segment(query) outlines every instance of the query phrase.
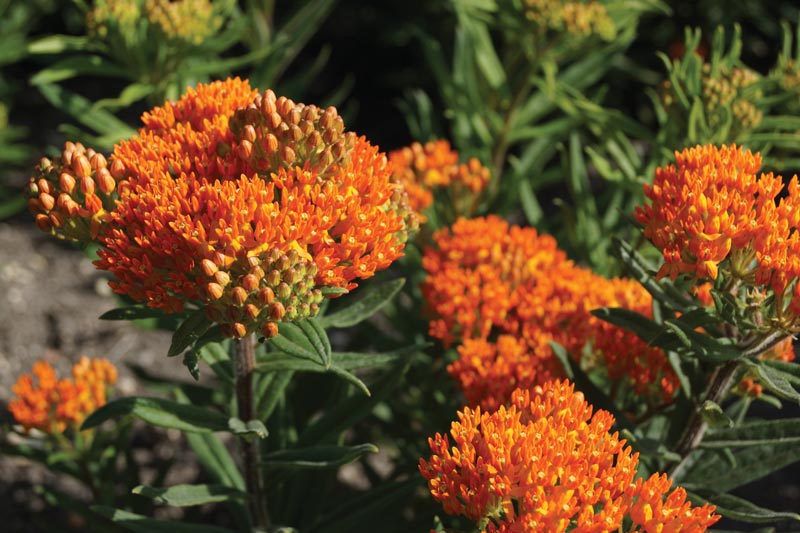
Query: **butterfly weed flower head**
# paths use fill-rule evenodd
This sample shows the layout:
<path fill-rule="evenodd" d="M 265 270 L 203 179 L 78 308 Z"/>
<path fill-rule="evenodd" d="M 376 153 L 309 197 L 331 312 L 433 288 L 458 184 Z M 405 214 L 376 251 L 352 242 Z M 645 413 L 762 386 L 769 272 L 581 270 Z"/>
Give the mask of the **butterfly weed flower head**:
<path fill-rule="evenodd" d="M 23 426 L 26 432 L 33 428 L 49 434 L 62 433 L 68 429 L 76 430 L 89 414 L 106 403 L 108 387 L 117 382 L 117 370 L 107 359 L 91 359 L 83 355 L 72 369 L 72 378 L 64 378 L 58 379 L 55 371 L 47 362 L 39 361 L 33 365 L 32 375 L 23 374 L 11 389 L 15 396 L 9 403 L 9 410 L 17 422 Z"/>
<path fill-rule="evenodd" d="M 625 521 L 634 525 L 632 531 L 659 531 L 704 532 L 719 519 L 712 506 L 691 507 L 682 488 L 673 490 L 666 475 L 653 474 L 648 480 L 637 479 L 638 457 L 616 433 L 610 433 L 616 419 L 603 409 L 595 411 L 568 381 L 552 381 L 528 391 L 517 390 L 512 394 L 509 406 L 488 412 L 465 407 L 451 425 L 450 436 L 438 434 L 429 439 L 431 458 L 420 460 L 419 468 L 434 498 L 441 503 L 447 514 L 462 515 L 476 523 L 481 532 L 597 532 L 618 530 Z"/>
<path fill-rule="evenodd" d="M 676 163 L 656 170 L 653 186 L 645 185 L 645 194 L 651 203 L 636 209 L 635 218 L 644 225 L 644 235 L 663 253 L 664 263 L 656 275 L 674 279 L 681 276 L 699 283 L 723 277 L 720 286 L 726 290 L 739 285 L 751 289 L 750 294 L 760 297 L 765 289 L 771 289 L 775 294 L 773 316 L 768 317 L 777 327 L 790 331 L 797 327 L 797 316 L 800 311 L 800 298 L 793 297 L 798 291 L 797 279 L 800 274 L 800 235 L 797 230 L 800 219 L 800 187 L 796 176 L 786 185 L 782 177 L 767 173 L 757 174 L 761 164 L 761 155 L 733 146 L 708 146 L 690 148 L 675 154 Z"/>
<path fill-rule="evenodd" d="M 648 292 L 632 280 L 606 279 L 570 262 L 551 236 L 538 234 L 535 229 L 513 226 L 495 216 L 470 220 L 460 219 L 452 227 L 437 231 L 433 237 L 434 245 L 424 251 L 423 266 L 429 275 L 421 286 L 430 319 L 429 334 L 447 346 L 458 344 L 459 358 L 448 366 L 448 371 L 461 388 L 470 404 L 491 410 L 506 403 L 515 388 L 530 388 L 562 375 L 563 371 L 550 343 L 557 342 L 586 368 L 601 371 L 614 380 L 625 381 L 636 393 L 670 402 L 679 383 L 663 351 L 649 346 L 633 334 L 591 315 L 590 310 L 601 307 L 625 307 L 651 317 L 652 299 Z"/>
<path fill-rule="evenodd" d="M 389 158 L 393 166 L 393 178 L 404 187 L 408 195 L 410 206 L 423 223 L 427 220 L 425 213 L 432 208 L 449 215 L 450 219 L 460 216 L 470 217 L 474 214 L 481 199 L 481 194 L 487 187 L 490 177 L 490 170 L 483 166 L 477 158 L 471 158 L 465 163 L 459 163 L 459 156 L 445 139 L 420 144 L 416 142 L 409 146 L 390 152 Z M 438 201 L 434 200 L 437 192 L 442 198 Z"/>
<path fill-rule="evenodd" d="M 181 312 L 187 304 L 204 308 L 209 319 L 220 324 L 225 335 L 237 338 L 256 331 L 268 337 L 277 335 L 277 322 L 314 316 L 323 297 L 322 290 L 349 291 L 400 256 L 407 237 L 416 224 L 402 188 L 392 181 L 388 158 L 364 138 L 346 131 L 336 109 L 294 103 L 269 91 L 259 94 L 245 80 L 229 79 L 192 88 L 182 98 L 146 112 L 137 135 L 116 145 L 108 161 L 75 144 L 59 163 L 44 164 L 30 186 L 31 206 L 42 229 L 79 241 L 96 240 L 101 247 L 96 267 L 113 272 L 112 290 L 168 312 Z M 80 188 L 91 181 L 94 190 Z"/>

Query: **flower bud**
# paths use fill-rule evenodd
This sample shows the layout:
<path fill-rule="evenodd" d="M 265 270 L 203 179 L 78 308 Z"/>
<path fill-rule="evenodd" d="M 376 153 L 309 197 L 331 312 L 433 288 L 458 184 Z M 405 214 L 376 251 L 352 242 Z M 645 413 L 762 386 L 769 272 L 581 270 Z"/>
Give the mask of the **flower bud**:
<path fill-rule="evenodd" d="M 240 286 L 236 286 L 238 287 L 234 287 L 231 293 L 232 300 L 238 305 L 243 305 L 246 301 L 248 297 L 248 294 L 246 290 Z"/>
<path fill-rule="evenodd" d="M 233 336 L 237 338 L 241 338 L 245 337 L 247 333 L 247 329 L 245 325 L 240 322 L 236 322 L 231 325 Z"/>
<path fill-rule="evenodd" d="M 216 283 L 211 282 L 206 285 L 206 291 L 209 297 L 213 300 L 217 300 L 221 298 L 224 292 L 224 290 L 222 286 Z"/>
<path fill-rule="evenodd" d="M 94 194 L 95 190 L 95 182 L 90 176 L 86 176 L 81 179 L 80 188 L 81 192 L 85 195 L 89 195 Z"/>
<path fill-rule="evenodd" d="M 222 271 L 218 271 L 214 274 L 214 278 L 217 283 L 224 287 L 230 282 L 230 277 L 226 272 Z"/>
<path fill-rule="evenodd" d="M 255 291 L 258 287 L 259 283 L 257 278 L 252 274 L 247 274 L 242 280 L 242 286 L 246 291 L 250 292 Z"/>
<path fill-rule="evenodd" d="M 283 300 L 288 299 L 291 295 L 291 287 L 287 284 L 285 282 L 281 282 L 277 288 L 277 296 Z"/>
<path fill-rule="evenodd" d="M 90 176 L 92 169 L 91 164 L 84 154 L 80 154 L 73 157 L 70 165 L 75 174 L 79 178 L 85 178 Z"/>
<path fill-rule="evenodd" d="M 284 305 L 278 301 L 274 301 L 269 307 L 269 315 L 272 320 L 281 320 L 286 312 Z"/>
<path fill-rule="evenodd" d="M 272 289 L 267 287 L 261 289 L 258 293 L 258 299 L 261 304 L 267 305 L 271 303 L 274 299 L 275 295 Z"/>
<path fill-rule="evenodd" d="M 116 187 L 116 182 L 107 168 L 100 168 L 95 175 L 95 179 L 97 183 L 99 189 L 102 194 L 109 195 L 113 192 Z"/>
<path fill-rule="evenodd" d="M 275 337 L 279 334 L 279 330 L 278 325 L 274 322 L 267 322 L 262 325 L 261 329 L 261 333 L 268 339 Z"/>
<path fill-rule="evenodd" d="M 41 193 L 38 198 L 41 206 L 44 211 L 47 212 L 51 211 L 55 206 L 55 199 L 49 194 L 45 193 Z"/>

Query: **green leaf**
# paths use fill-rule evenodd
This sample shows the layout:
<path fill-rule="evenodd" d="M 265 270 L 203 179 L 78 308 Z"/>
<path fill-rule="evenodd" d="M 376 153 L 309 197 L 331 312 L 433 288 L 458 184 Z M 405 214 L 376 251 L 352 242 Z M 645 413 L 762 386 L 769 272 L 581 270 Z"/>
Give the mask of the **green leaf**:
<path fill-rule="evenodd" d="M 268 341 L 273 347 L 287 355 L 314 363 L 324 365 L 324 360 L 317 354 L 316 349 L 304 332 L 296 323 L 283 322 L 279 324 L 279 334 Z"/>
<path fill-rule="evenodd" d="M 264 424 L 259 420 L 252 420 L 245 422 L 238 418 L 233 417 L 228 420 L 228 426 L 231 432 L 242 437 L 250 437 L 254 436 L 263 439 L 268 436 L 268 431 Z"/>
<path fill-rule="evenodd" d="M 402 361 L 388 369 L 380 379 L 371 385 L 371 397 L 365 398 L 355 395 L 328 407 L 321 417 L 307 426 L 298 439 L 298 445 L 308 445 L 321 441 L 327 436 L 336 435 L 341 431 L 351 427 L 358 421 L 369 415 L 377 404 L 385 399 L 401 384 L 410 365 L 410 361 Z"/>
<path fill-rule="evenodd" d="M 311 359 L 301 358 L 281 352 L 269 352 L 266 356 L 260 357 L 256 365 L 255 371 L 261 373 L 295 371 L 317 372 L 322 373 L 326 372 L 328 368 L 318 361 Z"/>
<path fill-rule="evenodd" d="M 220 379 L 229 383 L 233 383 L 234 379 L 232 371 L 232 363 L 230 359 L 228 351 L 222 343 L 207 343 L 197 350 L 198 357 L 207 364 Z"/>
<path fill-rule="evenodd" d="M 731 468 L 727 456 L 723 453 L 726 449 L 718 450 L 708 450 L 702 449 L 692 452 L 696 459 L 686 473 L 677 481 L 689 490 L 700 488 L 713 487 L 715 491 L 726 492 L 761 478 L 788 465 L 800 460 L 800 446 L 795 442 L 770 445 L 741 447 L 733 457 L 736 463 Z"/>
<path fill-rule="evenodd" d="M 329 370 L 332 373 L 338 376 L 360 389 L 366 396 L 370 396 L 370 392 L 367 386 L 363 381 L 353 374 L 343 369 L 339 368 L 335 366 L 331 366 Z"/>
<path fill-rule="evenodd" d="M 82 430 L 91 429 L 110 419 L 128 415 L 132 415 L 152 425 L 190 432 L 203 432 L 224 431 L 228 430 L 228 420 L 226 416 L 219 412 L 204 408 L 190 405 L 186 405 L 160 398 L 142 397 L 126 397 L 105 404 L 86 418 L 81 427 Z"/>
<path fill-rule="evenodd" d="M 214 480 L 227 486 L 236 488 L 241 491 L 245 491 L 245 482 L 227 448 L 223 445 L 218 436 L 212 433 L 186 433 L 187 442 L 201 464 Z"/>
<path fill-rule="evenodd" d="M 381 367 L 392 364 L 404 359 L 409 359 L 419 353 L 429 345 L 414 345 L 387 352 L 375 353 L 339 352 L 332 352 L 332 358 L 333 364 L 338 367 L 345 370 L 351 370 L 360 368 Z"/>
<path fill-rule="evenodd" d="M 119 509 L 105 506 L 92 506 L 92 510 L 118 524 L 128 530 L 137 533 L 236 533 L 232 530 L 218 527 L 199 524 L 193 524 L 154 519 Z"/>
<path fill-rule="evenodd" d="M 91 42 L 89 38 L 84 36 L 51 35 L 32 42 L 28 44 L 28 54 L 57 54 L 66 51 L 82 51 L 90 49 Z"/>
<path fill-rule="evenodd" d="M 403 277 L 367 287 L 358 298 L 341 310 L 319 318 L 320 324 L 324 327 L 335 327 L 340 328 L 349 327 L 357 324 L 373 315 L 389 302 L 401 289 L 406 281 Z"/>
<path fill-rule="evenodd" d="M 761 360 L 744 359 L 743 361 L 746 366 L 755 372 L 759 382 L 762 386 L 777 396 L 781 398 L 793 401 L 800 403 L 800 394 L 792 385 L 794 377 L 774 367 L 765 365 Z"/>
<path fill-rule="evenodd" d="M 212 323 L 206 315 L 205 310 L 201 308 L 196 310 L 184 320 L 173 334 L 171 344 L 168 351 L 167 356 L 172 357 L 179 355 L 196 341 L 211 327 Z"/>
<path fill-rule="evenodd" d="M 100 56 L 92 55 L 86 56 L 74 56 L 65 58 L 48 65 L 48 67 L 40 71 L 30 79 L 30 83 L 34 85 L 45 83 L 52 83 L 79 76 L 106 77 L 128 77 L 128 72 L 114 63 Z"/>
<path fill-rule="evenodd" d="M 729 519 L 750 523 L 767 523 L 785 520 L 793 520 L 800 521 L 800 514 L 786 511 L 775 511 L 763 508 L 749 501 L 730 494 L 723 494 L 711 495 L 704 497 L 694 493 L 689 493 L 688 495 L 691 501 L 696 505 L 701 505 L 705 503 L 710 503 L 717 507 L 716 512 Z"/>
<path fill-rule="evenodd" d="M 301 448 L 281 450 L 262 455 L 262 464 L 268 468 L 299 469 L 316 469 L 335 468 L 354 461 L 368 453 L 378 453 L 378 447 L 373 444 L 368 443 L 352 446 L 316 446 Z"/>
<path fill-rule="evenodd" d="M 42 95 L 55 107 L 67 113 L 84 125 L 104 135 L 108 141 L 116 141 L 133 136 L 136 132 L 125 123 L 112 114 L 102 110 L 93 108 L 92 103 L 86 99 L 55 84 L 42 83 L 37 86 Z"/>
<path fill-rule="evenodd" d="M 310 318 L 295 323 L 303 332 L 322 363 L 326 368 L 331 366 L 331 345 L 329 340 L 325 331 L 315 318 Z"/>
<path fill-rule="evenodd" d="M 714 429 L 708 432 L 700 446 L 706 448 L 761 446 L 767 444 L 800 443 L 800 418 L 750 422 L 736 427 Z"/>
<path fill-rule="evenodd" d="M 285 391 L 291 381 L 294 373 L 290 371 L 281 371 L 259 377 L 263 381 L 259 382 L 256 397 L 256 414 L 258 419 L 265 421 L 269 420 L 270 417 L 280 401 L 284 396 Z"/>
<path fill-rule="evenodd" d="M 178 507 L 186 507 L 226 501 L 233 499 L 244 499 L 248 495 L 240 491 L 223 485 L 209 484 L 180 484 L 169 487 L 153 487 L 145 485 L 139 485 L 132 490 L 133 493 L 149 498 L 158 503 Z"/>

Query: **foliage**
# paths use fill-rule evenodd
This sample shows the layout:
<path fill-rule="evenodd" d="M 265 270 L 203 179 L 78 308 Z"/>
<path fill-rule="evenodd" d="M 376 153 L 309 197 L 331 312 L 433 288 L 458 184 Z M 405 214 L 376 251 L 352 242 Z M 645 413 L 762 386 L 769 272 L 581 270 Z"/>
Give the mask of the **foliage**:
<path fill-rule="evenodd" d="M 166 357 L 185 366 L 191 379 L 164 378 L 157 369 L 129 366 L 141 389 L 133 396 L 107 396 L 110 374 L 83 366 L 61 381 L 40 362 L 15 387 L 3 448 L 84 484 L 91 499 L 42 488 L 46 502 L 71 510 L 96 531 L 609 531 L 707 531 L 713 524 L 798 522 L 800 515 L 750 501 L 737 489 L 799 461 L 800 421 L 789 409 L 800 402 L 800 372 L 791 342 L 800 325 L 800 184 L 772 173 L 795 168 L 800 163 L 797 110 L 800 31 L 793 23 L 762 20 L 763 29 L 784 31 L 776 59 L 749 67 L 748 26 L 687 30 L 643 65 L 637 48 L 656 21 L 675 21 L 667 5 L 656 0 L 443 0 L 429 7 L 444 16 L 441 25 L 397 22 L 422 54 L 432 85 L 406 86 L 400 106 L 414 143 L 387 153 L 352 131 L 335 108 L 302 104 L 267 89 L 276 86 L 298 95 L 318 79 L 333 48 L 307 48 L 338 5 L 331 0 L 306 0 L 287 8 L 274 2 L 80 1 L 58 13 L 79 23 L 79 35 L 47 35 L 17 47 L 43 66 L 29 81 L 51 105 L 82 125 L 61 127 L 71 138 L 58 156 L 41 158 L 24 192 L 39 230 L 92 249 L 122 304 L 99 318 L 159 326 L 173 335 Z M 127 444 L 143 431 L 174 446 L 200 470 L 174 483 L 165 464 L 153 479 Z M 137 130 L 130 120 L 146 106 Z M 640 105 L 620 102 L 634 92 Z M 84 80 L 109 82 L 93 89 Z M 348 92 L 347 82 L 329 100 Z"/>

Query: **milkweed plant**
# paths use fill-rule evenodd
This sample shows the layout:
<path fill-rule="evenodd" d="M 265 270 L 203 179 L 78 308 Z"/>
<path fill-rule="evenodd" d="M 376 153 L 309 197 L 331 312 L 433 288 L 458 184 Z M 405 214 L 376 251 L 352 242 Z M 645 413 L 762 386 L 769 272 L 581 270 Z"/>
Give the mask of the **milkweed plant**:
<path fill-rule="evenodd" d="M 296 31 L 300 47 L 330 12 L 329 2 L 304 2 L 296 14 L 318 12 L 308 29 L 291 19 L 269 52 L 268 7 L 229 2 L 77 1 L 85 34 L 47 37 L 28 46 L 33 56 L 53 55 L 53 63 L 31 79 L 47 100 L 81 123 L 63 128 L 72 138 L 32 167 L 24 193 L 33 223 L 40 231 L 90 251 L 96 268 L 106 273 L 120 306 L 98 318 L 111 321 L 151 319 L 173 333 L 163 364 L 185 365 L 186 380 L 158 377 L 157 369 L 137 374 L 150 394 L 124 397 L 113 389 L 121 369 L 105 359 L 83 356 L 65 376 L 44 361 L 31 362 L 11 390 L 3 451 L 39 462 L 89 489 L 83 500 L 45 486 L 47 501 L 77 515 L 90 531 L 263 532 L 437 531 L 442 532 L 694 533 L 800 520 L 797 509 L 769 509 L 731 491 L 800 460 L 800 419 L 787 415 L 800 401 L 800 371 L 791 342 L 800 329 L 800 183 L 793 173 L 800 163 L 798 30 L 787 22 L 775 67 L 761 73 L 743 63 L 741 28 L 720 29 L 708 39 L 688 28 L 678 52 L 660 54 L 662 71 L 638 78 L 627 54 L 632 42 L 670 9 L 656 0 L 522 0 L 451 2 L 452 43 L 413 31 L 438 95 L 410 86 L 400 104 L 414 142 L 383 148 L 350 128 L 335 106 L 299 103 L 274 84 L 298 52 L 286 42 Z M 182 433 L 179 444 L 200 470 L 193 480 L 169 485 L 166 475 L 144 476 L 127 442 L 146 425 Z M 60 82 L 105 70 L 128 85 L 97 104 L 67 91 Z M 611 77 L 641 84 L 649 111 L 643 115 L 616 107 L 607 90 Z M 130 126 L 114 113 L 144 100 L 149 108 Z M 252 78 L 218 75 L 255 64 Z M 236 43 L 242 57 L 222 54 Z"/>

